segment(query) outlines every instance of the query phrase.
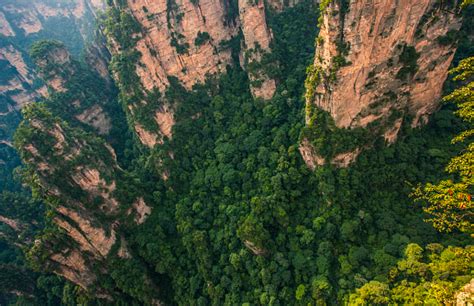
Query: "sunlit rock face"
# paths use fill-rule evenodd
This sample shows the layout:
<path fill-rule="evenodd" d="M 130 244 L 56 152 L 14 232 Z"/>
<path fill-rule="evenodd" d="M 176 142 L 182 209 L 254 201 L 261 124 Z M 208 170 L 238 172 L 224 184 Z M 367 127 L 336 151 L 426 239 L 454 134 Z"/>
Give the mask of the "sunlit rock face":
<path fill-rule="evenodd" d="M 456 48 L 454 44 L 442 44 L 439 39 L 451 32 L 459 30 L 461 24 L 458 17 L 443 10 L 436 1 L 427 0 L 419 1 L 406 0 L 401 2 L 389 1 L 374 2 L 370 1 L 352 1 L 345 10 L 336 0 L 330 5 L 324 16 L 314 65 L 322 69 L 326 76 L 334 66 L 338 55 L 344 57 L 347 64 L 339 68 L 335 74 L 335 80 L 322 80 L 317 88 L 313 97 L 308 97 L 308 103 L 313 103 L 330 112 L 339 127 L 365 126 L 373 121 L 390 114 L 393 109 L 405 109 L 414 115 L 413 123 L 417 124 L 436 109 L 444 82 Z M 347 55 L 341 54 L 338 44 L 347 49 Z M 414 61 L 413 67 L 408 67 L 410 59 Z"/>
<path fill-rule="evenodd" d="M 128 1 L 128 9 L 142 28 L 141 37 L 136 44 L 136 48 L 141 54 L 140 63 L 137 67 L 137 73 L 145 89 L 150 90 L 156 87 L 162 91 L 169 85 L 168 76 L 176 76 L 188 90 L 197 82 L 202 82 L 207 75 L 224 71 L 225 67 L 231 60 L 231 53 L 229 49 L 223 49 L 220 44 L 231 39 L 236 33 L 237 29 L 233 22 L 226 22 L 226 7 L 224 2 L 212 0 L 200 1 L 196 4 L 188 0 L 178 1 L 172 7 L 165 1 L 138 1 Z M 196 41 L 200 34 L 201 39 Z"/>
<path fill-rule="evenodd" d="M 255 3 L 247 0 L 239 0 L 239 16 L 241 23 L 241 27 L 244 38 L 243 59 L 242 67 L 248 71 L 251 84 L 251 90 L 254 97 L 262 98 L 267 100 L 271 99 L 276 89 L 276 81 L 265 74 L 262 69 L 249 69 L 254 65 L 258 65 L 266 52 L 271 52 L 270 45 L 273 38 L 271 31 L 266 22 L 265 7 L 263 1 Z"/>
<path fill-rule="evenodd" d="M 455 41 L 449 41 L 449 35 L 457 31 L 461 27 L 460 17 L 454 13 L 455 9 L 433 0 L 406 0 L 402 1 L 332 1 L 323 12 L 314 62 L 306 84 L 306 96 L 307 110 L 314 106 L 330 113 L 337 127 L 350 129 L 378 125 L 373 138 L 382 135 L 389 142 L 395 141 L 405 115 L 411 115 L 411 125 L 415 126 L 426 123 L 428 117 L 438 108 L 443 85 L 456 49 Z M 307 113 L 307 124 L 309 124 L 311 114 Z"/>
<path fill-rule="evenodd" d="M 177 1 L 172 6 L 165 0 L 158 1 L 130 0 L 126 9 L 133 15 L 142 28 L 136 47 L 141 54 L 140 63 L 137 67 L 137 72 L 145 89 L 150 90 L 156 88 L 163 90 L 169 85 L 168 76 L 173 76 L 178 78 L 185 88 L 190 89 L 195 83 L 204 81 L 207 75 L 225 72 L 226 65 L 232 64 L 231 51 L 226 45 L 242 29 L 246 45 L 250 48 L 254 48 L 257 43 L 265 51 L 270 49 L 271 34 L 266 22 L 263 2 L 254 3 L 247 1 L 240 1 L 238 11 L 233 15 L 226 1 L 214 0 L 189 1 L 185 0 Z M 120 51 L 120 46 L 116 45 L 116 51 Z"/>
<path fill-rule="evenodd" d="M 164 139 L 172 139 L 172 128 L 175 123 L 175 106 L 164 99 L 150 101 L 147 97 L 154 91 L 165 92 L 170 85 L 170 77 L 176 78 L 185 89 L 190 90 L 195 84 L 204 82 L 209 76 L 225 73 L 228 66 L 234 64 L 233 49 L 236 39 L 240 39 L 240 65 L 248 72 L 251 83 L 251 91 L 255 98 L 271 99 L 276 89 L 276 81 L 269 77 L 258 66 L 264 54 L 271 52 L 272 33 L 267 24 L 265 12 L 265 5 L 263 1 L 241 1 L 235 2 L 224 0 L 197 0 L 158 1 L 130 0 L 125 2 L 112 1 L 111 8 L 131 17 L 130 23 L 136 23 L 136 30 L 130 38 L 122 41 L 110 31 L 107 34 L 110 52 L 118 59 L 131 51 L 139 51 L 134 68 L 143 97 L 140 102 L 127 105 L 130 117 L 134 118 L 141 109 L 156 103 L 160 105 L 152 111 L 155 127 L 151 128 L 133 119 L 133 127 L 139 140 L 146 146 L 151 147 L 163 143 Z M 120 85 L 124 77 L 114 72 L 115 78 Z M 132 96 L 131 90 L 127 89 L 122 94 Z M 134 40 L 133 47 L 125 46 Z"/>
<path fill-rule="evenodd" d="M 52 221 L 59 230 L 39 237 L 30 247 L 28 254 L 33 262 L 37 262 L 45 270 L 62 276 L 99 298 L 113 300 L 113 288 L 101 288 L 98 275 L 110 273 L 111 259 L 120 260 L 135 260 L 128 248 L 121 227 L 128 222 L 134 225 L 144 224 L 152 209 L 141 196 L 125 200 L 117 196 L 120 186 L 129 184 L 122 181 L 123 170 L 118 166 L 114 150 L 100 138 L 76 128 L 72 128 L 59 118 L 54 116 L 45 108 L 40 107 L 25 113 L 25 119 L 20 126 L 15 144 L 30 176 L 35 177 L 35 183 L 31 186 L 47 200 Z M 0 221 L 14 227 L 21 226 L 0 217 Z M 128 211 L 124 216 L 123 211 Z"/>

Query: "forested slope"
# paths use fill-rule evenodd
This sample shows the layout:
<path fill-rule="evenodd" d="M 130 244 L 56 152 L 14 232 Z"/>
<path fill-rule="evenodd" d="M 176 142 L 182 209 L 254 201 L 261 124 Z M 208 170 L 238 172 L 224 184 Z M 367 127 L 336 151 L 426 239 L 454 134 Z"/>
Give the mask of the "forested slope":
<path fill-rule="evenodd" d="M 298 3 L 222 1 L 171 1 L 155 3 L 111 0 L 102 28 L 112 55 L 110 63 L 111 79 L 72 56 L 63 44 L 53 41 L 36 42 L 30 53 L 51 93 L 50 97 L 25 109 L 23 120 L 15 135 L 15 145 L 23 161 L 19 174 L 33 192 L 34 199 L 16 199 L 15 206 L 0 205 L 14 216 L 27 212 L 24 250 L 31 271 L 10 265 L 16 260 L 23 266 L 23 256 L 9 248 L 1 254 L 5 267 L 0 275 L 4 303 L 29 301 L 34 304 L 195 305 L 299 305 L 454 304 L 462 288 L 472 280 L 472 228 L 439 233 L 428 221 L 428 200 L 415 201 L 417 185 L 465 178 L 444 170 L 450 159 L 466 149 L 466 144 L 450 142 L 457 134 L 470 128 L 471 120 L 455 109 L 465 103 L 469 114 L 470 92 L 458 103 L 439 103 L 437 94 L 428 105 L 440 105 L 426 114 L 425 124 L 412 125 L 416 113 L 397 107 L 404 103 L 392 96 L 386 101 L 400 120 L 395 139 L 388 139 L 379 130 L 357 125 L 350 128 L 340 126 L 328 110 L 315 108 L 308 96 L 321 42 L 317 18 L 326 11 L 328 0 L 319 5 L 307 0 Z M 445 7 L 429 2 L 442 18 L 441 32 L 460 27 L 448 43 L 428 41 L 433 46 L 451 50 L 452 67 L 472 55 L 472 8 Z M 329 158 L 361 147 L 348 163 L 317 162 L 316 154 Z M 468 71 L 461 82 L 449 79 L 438 91 L 447 94 L 473 80 Z M 30 279 L 25 288 L 17 288 L 6 281 L 14 277 Z M 404 80 L 403 90 L 411 94 L 410 81 Z M 417 41 L 435 39 L 418 34 Z M 472 195 L 472 184 L 462 194 Z M 419 57 L 413 54 L 408 60 L 416 63 Z M 444 18 L 444 9 L 455 15 Z M 316 161 L 309 164 L 307 152 Z M 465 211 L 472 212 L 471 199 Z M 313 111 L 309 127 L 307 113 Z M 470 180 L 473 172 L 462 172 Z M 254 33 L 248 21 L 255 21 Z M 331 5 L 346 5 L 344 0 Z M 417 22 L 427 21 L 418 15 Z"/>

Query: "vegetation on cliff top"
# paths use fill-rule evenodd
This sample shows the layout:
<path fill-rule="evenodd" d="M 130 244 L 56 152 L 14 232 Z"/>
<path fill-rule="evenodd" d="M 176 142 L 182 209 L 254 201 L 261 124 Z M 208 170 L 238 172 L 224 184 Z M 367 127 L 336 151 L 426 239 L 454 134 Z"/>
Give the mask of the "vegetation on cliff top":
<path fill-rule="evenodd" d="M 449 140 L 466 127 L 453 113 L 452 106 L 446 105 L 432 117 L 427 127 L 416 129 L 403 125 L 398 142 L 388 147 L 383 139 L 371 139 L 373 147 L 361 153 L 354 165 L 346 169 L 336 169 L 327 164 L 309 172 L 298 151 L 300 132 L 304 126 L 304 88 L 305 72 L 313 58 L 314 44 L 316 12 L 312 1 L 304 1 L 295 7 L 269 17 L 275 38 L 271 57 L 281 65 L 276 72 L 281 81 L 274 98 L 265 104 L 253 99 L 249 91 L 249 80 L 237 63 L 224 75 L 211 78 L 187 92 L 174 78 L 167 92 L 143 92 L 134 67 L 137 54 L 130 39 L 135 30 L 127 25 L 130 20 L 118 9 L 111 9 L 107 23 L 107 34 L 126 42 L 126 47 L 111 61 L 113 71 L 119 75 L 120 101 L 125 111 L 145 99 L 153 106 L 141 108 L 148 114 L 164 99 L 177 102 L 172 138 L 150 150 L 131 142 L 126 142 L 116 193 L 119 202 L 126 208 L 138 194 L 144 196 L 153 209 L 146 223 L 132 227 L 123 210 L 121 230 L 134 259 L 121 261 L 115 256 L 104 259 L 109 273 L 101 278 L 93 290 L 114 292 L 115 304 L 147 304 L 156 296 L 165 303 L 184 305 L 257 304 L 268 305 L 377 304 L 431 302 L 435 304 L 452 302 L 453 294 L 472 277 L 472 239 L 455 228 L 452 234 L 439 233 L 424 220 L 423 205 L 411 203 L 412 184 L 454 178 L 442 171 L 445 164 L 462 148 L 462 144 L 451 145 Z M 65 137 L 69 140 L 88 140 L 98 144 L 106 143 L 100 137 L 84 131 L 85 127 L 73 123 L 60 112 L 54 116 L 45 100 L 45 106 L 36 105 L 26 110 L 25 122 L 17 133 L 17 145 L 21 148 L 34 143 L 43 157 L 49 155 L 53 145 L 27 123 L 32 120 L 64 124 Z M 321 151 L 327 157 L 353 148 L 355 139 L 367 137 L 366 131 L 338 131 L 326 113 L 311 109 L 312 129 L 302 133 L 313 133 Z M 44 288 L 34 302 L 55 304 L 105 303 L 53 277 L 44 275 L 37 279 L 37 288 Z M 138 122 L 151 131 L 157 131 L 156 125 L 146 123 L 146 113 L 129 113 L 129 128 Z M 67 176 L 67 161 L 55 161 L 59 175 L 56 182 Z M 34 179 L 37 164 L 28 161 L 26 179 Z M 75 191 L 58 184 L 61 194 L 76 197 Z M 93 161 L 107 151 L 89 152 Z M 160 290 L 154 290 L 145 277 L 150 277 Z M 56 102 L 66 104 L 69 100 L 63 94 Z M 87 206 L 95 203 L 77 194 Z M 111 163 L 106 163 L 102 170 L 106 173 Z"/>

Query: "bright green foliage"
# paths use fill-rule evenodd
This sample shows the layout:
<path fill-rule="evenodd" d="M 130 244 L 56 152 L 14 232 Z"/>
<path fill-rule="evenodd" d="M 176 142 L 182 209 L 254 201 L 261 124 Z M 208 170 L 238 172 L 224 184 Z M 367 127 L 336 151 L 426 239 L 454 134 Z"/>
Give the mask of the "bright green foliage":
<path fill-rule="evenodd" d="M 432 305 L 453 305 L 455 301 L 455 295 L 457 291 L 471 280 L 473 276 L 473 268 L 474 246 L 463 247 L 449 247 L 445 248 L 439 244 L 431 244 L 426 247 L 426 251 L 417 244 L 409 244 L 405 251 L 405 257 L 397 263 L 396 267 L 390 270 L 387 282 L 372 281 L 367 283 L 350 296 L 350 305 L 386 305 L 390 304 L 409 305 L 427 304 Z"/>
<path fill-rule="evenodd" d="M 413 192 L 416 199 L 425 201 L 424 210 L 431 216 L 429 220 L 437 230 L 450 232 L 453 230 L 458 230 L 472 234 L 474 233 L 474 227 L 473 223 L 474 213 L 474 204 L 472 197 L 474 190 L 474 143 L 472 139 L 474 135 L 474 83 L 473 79 L 474 75 L 474 56 L 461 61 L 457 67 L 451 70 L 451 74 L 455 74 L 454 80 L 465 82 L 465 85 L 458 88 L 444 98 L 444 101 L 454 103 L 457 107 L 455 114 L 465 121 L 468 129 L 452 139 L 454 144 L 460 142 L 465 144 L 463 149 L 459 155 L 451 159 L 446 168 L 446 171 L 454 175 L 454 179 L 443 180 L 436 184 L 427 184 L 423 187 L 419 187 Z"/>
<path fill-rule="evenodd" d="M 350 299 L 350 305 L 379 305 L 388 304 L 390 300 L 389 297 L 389 285 L 376 281 L 371 281 L 359 289 L 356 290 L 357 293 L 352 295 Z"/>
<path fill-rule="evenodd" d="M 463 0 L 462 5 L 461 3 L 461 8 L 465 8 L 469 6 L 469 5 L 473 5 L 474 4 L 474 0 Z"/>

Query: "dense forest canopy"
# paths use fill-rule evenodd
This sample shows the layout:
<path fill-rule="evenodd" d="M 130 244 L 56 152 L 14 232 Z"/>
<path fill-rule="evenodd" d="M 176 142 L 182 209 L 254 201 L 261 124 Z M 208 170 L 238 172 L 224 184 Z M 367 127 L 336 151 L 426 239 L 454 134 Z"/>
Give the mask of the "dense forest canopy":
<path fill-rule="evenodd" d="M 11 121 L 16 130 L 14 143 L 23 161 L 22 167 L 14 151 L 1 171 L 7 173 L 1 181 L 0 217 L 19 222 L 14 226 L 0 221 L 0 305 L 152 305 L 159 301 L 165 305 L 415 305 L 454 305 L 458 294 L 473 278 L 472 216 L 473 172 L 473 61 L 472 26 L 474 7 L 464 3 L 462 28 L 453 39 L 457 44 L 450 77 L 444 87 L 444 102 L 424 126 L 414 127 L 404 119 L 396 142 L 388 144 L 383 137 L 375 137 L 363 129 L 347 130 L 336 128 L 329 113 L 319 109 L 314 112 L 315 129 L 305 128 L 305 86 L 314 58 L 319 15 L 331 1 L 323 1 L 320 6 L 311 1 L 304 0 L 280 12 L 268 8 L 266 14 L 273 37 L 271 52 L 264 55 L 259 68 L 278 81 L 275 95 L 268 101 L 254 98 L 248 73 L 239 64 L 242 34 L 227 42 L 233 60 L 224 73 L 213 75 L 187 90 L 176 78 L 170 77 L 165 91 L 143 92 L 135 69 L 139 54 L 135 45 L 140 27 L 132 17 L 120 9 L 127 1 L 110 1 L 108 10 L 101 19 L 101 30 L 123 46 L 120 54 L 114 54 L 109 65 L 117 84 L 111 84 L 79 56 L 83 42 L 74 45 L 56 40 L 31 43 L 29 58 L 41 60 L 57 47 L 71 51 L 71 67 L 48 65 L 49 71 L 62 70 L 66 90 L 54 92 L 37 103 L 32 103 Z M 71 208 L 75 205 L 86 211 L 93 225 L 113 224 L 106 230 L 118 237 L 110 252 L 96 264 L 90 255 L 95 281 L 87 289 L 55 274 L 48 256 L 64 247 L 73 252 L 66 231 L 57 225 L 58 207 Z M 316 140 L 317 148 L 326 158 L 353 148 L 359 138 L 371 138 L 371 143 L 349 167 L 337 167 L 329 163 L 309 170 L 298 149 L 300 141 L 309 134 Z M 150 148 L 142 144 L 135 133 L 135 122 L 150 130 L 159 128 L 152 111 L 163 107 L 164 100 L 170 103 L 175 112 L 171 138 L 163 137 L 159 145 Z M 104 184 L 93 198 L 77 187 L 71 174 L 83 165 L 99 171 Z M 108 134 L 101 134 L 90 124 L 79 119 L 82 112 L 99 104 L 113 124 Z M 150 209 L 143 224 L 131 216 L 138 198 Z M 195 38 L 196 48 L 209 43 L 209 33 L 202 33 Z M 114 212 L 101 211 L 112 199 L 121 204 Z M 238 14 L 236 1 L 229 1 L 230 20 Z M 142 109 L 130 111 L 135 101 L 145 101 Z"/>

